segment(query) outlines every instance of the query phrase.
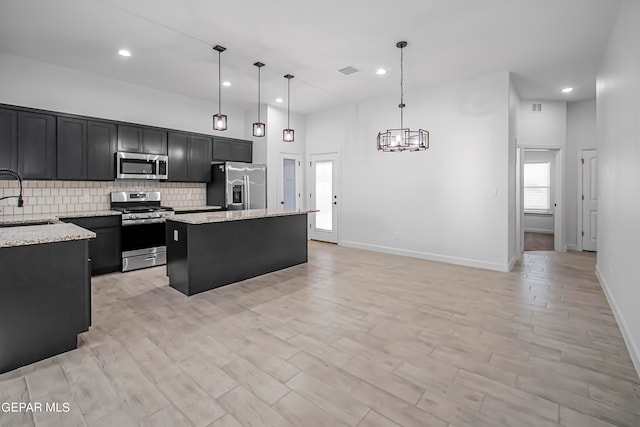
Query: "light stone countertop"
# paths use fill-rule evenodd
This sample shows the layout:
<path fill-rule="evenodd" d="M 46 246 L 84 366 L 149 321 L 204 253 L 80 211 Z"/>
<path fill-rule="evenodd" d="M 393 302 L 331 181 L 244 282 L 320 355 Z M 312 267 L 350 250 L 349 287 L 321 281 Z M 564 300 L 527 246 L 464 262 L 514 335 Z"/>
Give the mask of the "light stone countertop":
<path fill-rule="evenodd" d="M 285 210 L 281 208 L 273 209 L 231 210 L 233 211 L 211 212 L 188 214 L 166 217 L 167 221 L 172 221 L 190 224 L 202 224 L 254 219 L 282 216 L 306 214 L 308 213 L 317 212 L 317 210 L 302 209 L 290 210 Z"/>
<path fill-rule="evenodd" d="M 76 240 L 81 240 L 95 238 L 97 234 L 73 224 L 58 222 L 59 223 L 40 225 L 30 225 L 0 228 L 0 248 L 13 247 Z"/>
<path fill-rule="evenodd" d="M 181 212 L 188 211 L 186 212 L 193 211 L 215 211 L 220 210 L 223 208 L 220 206 L 209 206 L 201 205 L 203 206 L 183 207 L 175 207 L 173 208 L 176 213 L 176 214 L 180 214 Z"/>
<path fill-rule="evenodd" d="M 35 223 L 48 222 L 54 222 L 62 218 L 75 218 L 88 217 L 111 216 L 117 216 L 122 214 L 122 212 L 110 210 L 103 210 L 100 211 L 68 212 L 64 213 L 34 214 L 0 215 L 0 227 L 3 225 L 13 225 L 22 224 L 27 225 Z"/>

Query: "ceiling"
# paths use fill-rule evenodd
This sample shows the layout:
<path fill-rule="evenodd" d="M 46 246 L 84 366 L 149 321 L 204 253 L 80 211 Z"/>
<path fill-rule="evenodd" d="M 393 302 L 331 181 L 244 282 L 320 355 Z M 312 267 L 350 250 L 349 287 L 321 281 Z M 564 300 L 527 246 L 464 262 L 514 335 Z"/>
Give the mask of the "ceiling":
<path fill-rule="evenodd" d="M 217 103 L 217 54 L 211 48 L 218 43 L 228 49 L 222 55 L 222 77 L 233 85 L 223 89 L 222 100 L 246 108 L 257 103 L 257 69 L 252 64 L 258 60 L 267 64 L 262 70 L 262 101 L 274 105 L 276 96 L 286 99 L 287 84 L 283 74 L 296 75 L 291 84 L 291 109 L 304 114 L 380 96 L 399 94 L 399 51 L 394 44 L 400 40 L 409 41 L 405 52 L 405 93 L 441 84 L 501 71 L 512 71 L 521 98 L 527 99 L 575 101 L 594 98 L 596 70 L 619 7 L 619 0 L 405 0 L 372 2 L 368 0 L 325 0 L 321 1 L 279 0 L 238 0 L 226 2 L 207 0 L 0 0 L 0 51 L 39 60 L 47 63 L 113 78 Z M 351 65 L 361 71 L 347 77 L 336 70 Z M 134 54 L 129 58 L 120 57 L 116 52 L 125 46 Z M 567 96 L 559 91 L 564 86 L 572 86 L 576 90 Z M 389 70 L 385 76 L 378 76 L 375 72 L 380 66 Z"/>

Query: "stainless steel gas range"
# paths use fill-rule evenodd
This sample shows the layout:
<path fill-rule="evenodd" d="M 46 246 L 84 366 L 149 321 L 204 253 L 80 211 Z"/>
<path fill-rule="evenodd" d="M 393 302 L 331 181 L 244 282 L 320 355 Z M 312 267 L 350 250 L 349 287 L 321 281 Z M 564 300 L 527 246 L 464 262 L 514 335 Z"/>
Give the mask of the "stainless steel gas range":
<path fill-rule="evenodd" d="M 166 264 L 166 243 L 165 218 L 175 214 L 174 209 L 161 206 L 161 192 L 111 192 L 111 209 L 122 211 L 122 229 L 121 236 L 122 258 L 122 272 L 149 267 Z"/>

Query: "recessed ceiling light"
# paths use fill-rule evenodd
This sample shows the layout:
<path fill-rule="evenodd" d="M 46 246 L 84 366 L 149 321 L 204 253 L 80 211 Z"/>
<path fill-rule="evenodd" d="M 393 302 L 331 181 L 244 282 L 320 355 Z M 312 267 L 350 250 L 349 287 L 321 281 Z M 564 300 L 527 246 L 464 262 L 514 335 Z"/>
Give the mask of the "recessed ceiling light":
<path fill-rule="evenodd" d="M 118 51 L 118 54 L 124 57 L 129 57 L 131 56 L 131 52 L 128 50 L 126 49 L 122 49 Z"/>
<path fill-rule="evenodd" d="M 283 99 L 281 98 L 277 98 L 276 97 L 275 102 L 280 103 L 284 102 L 283 101 Z"/>
<path fill-rule="evenodd" d="M 221 84 L 226 87 L 230 87 L 231 85 L 232 84 L 228 81 L 225 81 Z"/>
<path fill-rule="evenodd" d="M 564 93 L 569 93 L 573 91 L 574 89 L 571 87 L 565 87 L 567 88 L 563 88 L 562 91 Z"/>
<path fill-rule="evenodd" d="M 376 71 L 377 76 L 378 75 L 382 75 L 386 74 L 387 71 L 385 69 L 381 68 Z"/>

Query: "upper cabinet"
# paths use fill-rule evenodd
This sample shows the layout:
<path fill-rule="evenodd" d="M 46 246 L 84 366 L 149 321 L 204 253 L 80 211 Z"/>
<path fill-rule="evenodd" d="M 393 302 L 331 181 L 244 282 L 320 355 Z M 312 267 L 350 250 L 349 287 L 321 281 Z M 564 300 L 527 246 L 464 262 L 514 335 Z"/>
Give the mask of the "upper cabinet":
<path fill-rule="evenodd" d="M 168 168 L 169 172 L 169 181 L 180 182 L 209 182 L 211 179 L 211 138 L 197 135 L 177 132 L 169 132 L 168 142 L 169 162 Z"/>
<path fill-rule="evenodd" d="M 118 125 L 118 141 L 117 146 L 119 151 L 136 153 L 153 154 L 167 155 L 167 131 L 139 126 L 123 125 Z"/>
<path fill-rule="evenodd" d="M 7 168 L 15 170 L 17 169 L 17 147 L 17 111 L 6 109 L 0 109 L 0 168 Z"/>
<path fill-rule="evenodd" d="M 110 181 L 115 179 L 115 154 L 117 150 L 117 126 L 112 123 L 93 121 L 88 121 L 87 124 L 87 178 L 90 180 L 99 180 Z"/>
<path fill-rule="evenodd" d="M 214 138 L 213 143 L 213 155 L 212 160 L 217 161 L 231 161 L 251 163 L 252 161 L 252 141 L 239 140 L 226 138 Z"/>
<path fill-rule="evenodd" d="M 63 117 L 57 117 L 57 157 L 56 178 L 62 180 L 78 180 L 87 179 L 87 120 Z"/>
<path fill-rule="evenodd" d="M 52 115 L 30 112 L 18 111 L 18 171 L 23 179 L 39 179 L 48 180 L 55 179 L 56 171 L 56 117 Z"/>
<path fill-rule="evenodd" d="M 114 156 L 116 149 L 116 124 L 65 117 L 58 117 L 57 124 L 57 155 L 56 178 L 60 180 L 113 180 L 115 176 Z"/>
<path fill-rule="evenodd" d="M 211 137 L 204 135 L 93 118 L 0 104 L 0 168 L 16 169 L 24 179 L 111 181 L 115 179 L 115 153 L 119 151 L 146 154 L 168 155 L 169 182 L 211 182 L 211 161 L 223 162 L 230 161 L 252 163 L 252 141 L 231 138 Z"/>

